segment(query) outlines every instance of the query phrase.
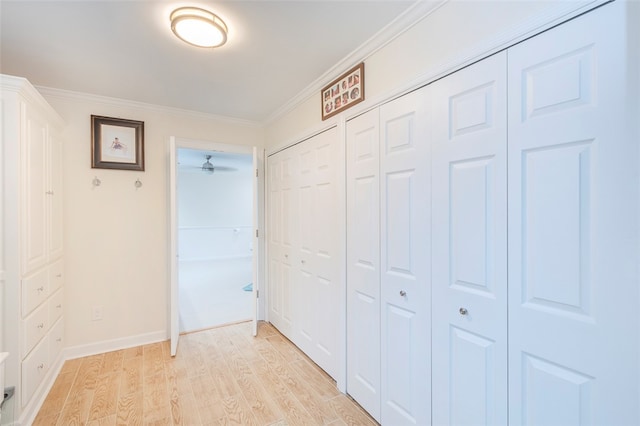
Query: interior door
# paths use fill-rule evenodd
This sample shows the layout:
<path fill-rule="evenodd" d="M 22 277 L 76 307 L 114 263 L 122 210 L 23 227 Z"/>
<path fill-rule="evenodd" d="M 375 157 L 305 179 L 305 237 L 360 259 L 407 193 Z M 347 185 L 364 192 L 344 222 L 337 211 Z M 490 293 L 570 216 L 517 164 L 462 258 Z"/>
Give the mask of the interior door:
<path fill-rule="evenodd" d="M 253 284 L 252 288 L 253 298 L 252 335 L 255 337 L 257 334 L 258 308 L 259 284 L 259 273 L 260 275 L 259 266 L 260 251 L 259 236 L 259 211 L 258 186 L 259 178 L 258 155 L 257 148 L 253 146 L 252 153 L 252 160 L 253 170 L 255 171 L 252 187 L 253 194 L 252 195 L 253 222 L 254 236 L 252 240 L 252 280 Z"/>
<path fill-rule="evenodd" d="M 268 234 L 269 265 L 268 270 L 269 280 L 268 309 L 268 320 L 284 335 L 292 340 L 293 315 L 292 286 L 294 270 L 294 253 L 293 249 L 296 235 L 297 218 L 293 211 L 296 204 L 297 192 L 294 186 L 294 178 L 297 174 L 297 165 L 295 157 L 295 146 L 270 156 L 268 160 L 269 185 L 268 214 L 269 229 Z"/>
<path fill-rule="evenodd" d="M 170 298 L 170 350 L 171 356 L 176 356 L 179 338 L 179 304 L 178 271 L 178 231 L 177 186 L 178 181 L 177 170 L 177 146 L 175 137 L 171 136 L 169 142 L 169 163 L 168 167 L 169 175 L 169 186 L 168 190 L 169 200 L 169 237 L 170 243 L 169 258 Z"/>
<path fill-rule="evenodd" d="M 381 106 L 380 111 L 381 261 L 381 384 L 382 396 L 381 419 L 383 424 L 396 425 L 424 425 L 430 423 L 431 415 L 430 367 L 431 363 L 430 266 L 430 163 L 427 139 L 427 100 L 424 90 L 418 90 Z"/>
<path fill-rule="evenodd" d="M 295 181 L 298 202 L 294 214 L 298 219 L 297 236 L 295 248 L 295 282 L 293 291 L 295 311 L 294 336 L 293 341 L 332 377 L 336 377 L 338 366 L 337 354 L 338 302 L 339 279 L 338 274 L 338 225 L 339 209 L 336 203 L 338 196 L 338 140 L 335 126 L 297 145 L 295 153 L 298 171 Z"/>
<path fill-rule="evenodd" d="M 639 209 L 638 78 L 638 55 L 629 43 L 637 45 L 638 12 L 633 16 L 625 15 L 626 10 L 638 10 L 629 2 L 614 2 L 513 47 L 509 52 L 509 386 L 510 424 L 535 425 L 639 425 L 639 390 L 638 309 L 639 305 L 638 240 L 640 213 Z"/>
<path fill-rule="evenodd" d="M 503 425 L 507 423 L 507 195 L 506 53 L 502 52 L 435 82 L 427 88 L 432 108 L 430 129 L 432 136 L 432 249 L 433 389 L 433 423 L 437 425 Z"/>
<path fill-rule="evenodd" d="M 381 393 L 380 389 L 380 256 L 379 133 L 379 109 L 374 109 L 348 122 L 347 127 L 346 179 L 347 183 L 347 344 L 347 391 L 376 421 L 380 422 Z"/>

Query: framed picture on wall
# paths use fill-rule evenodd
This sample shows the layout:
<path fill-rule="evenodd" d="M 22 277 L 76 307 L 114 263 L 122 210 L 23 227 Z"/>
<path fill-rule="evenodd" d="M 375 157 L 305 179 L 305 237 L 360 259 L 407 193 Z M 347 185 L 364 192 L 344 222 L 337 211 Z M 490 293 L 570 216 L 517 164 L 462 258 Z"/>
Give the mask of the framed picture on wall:
<path fill-rule="evenodd" d="M 92 168 L 114 169 L 144 171 L 144 122 L 132 120 L 91 115 L 92 157 Z"/>
<path fill-rule="evenodd" d="M 322 121 L 364 100 L 364 63 L 360 63 L 323 88 L 321 92 L 322 116 Z"/>

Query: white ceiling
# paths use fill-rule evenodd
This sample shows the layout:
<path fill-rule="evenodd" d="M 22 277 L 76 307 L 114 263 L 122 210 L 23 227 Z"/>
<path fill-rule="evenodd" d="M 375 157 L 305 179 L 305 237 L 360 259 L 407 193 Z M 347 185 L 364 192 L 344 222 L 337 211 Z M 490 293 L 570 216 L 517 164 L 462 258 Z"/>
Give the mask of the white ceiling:
<path fill-rule="evenodd" d="M 351 54 L 395 18 L 411 7 L 415 0 L 292 0 L 284 1 L 268 0 L 196 1 L 188 3 L 181 0 L 75 1 L 0 0 L 0 72 L 25 77 L 35 85 L 137 101 L 262 123 Z M 174 9 L 185 4 L 207 8 L 225 20 L 229 28 L 229 41 L 219 49 L 200 49 L 185 44 L 171 33 L 168 14 Z"/>

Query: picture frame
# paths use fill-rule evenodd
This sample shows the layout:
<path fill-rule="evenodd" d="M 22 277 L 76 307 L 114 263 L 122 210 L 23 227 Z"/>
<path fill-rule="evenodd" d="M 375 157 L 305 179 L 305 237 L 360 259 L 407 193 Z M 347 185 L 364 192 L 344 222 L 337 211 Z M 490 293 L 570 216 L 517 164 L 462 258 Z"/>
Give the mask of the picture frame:
<path fill-rule="evenodd" d="M 144 171 L 144 122 L 126 119 L 91 115 L 92 161 L 92 168 Z"/>
<path fill-rule="evenodd" d="M 321 106 L 322 120 L 325 120 L 361 102 L 365 99 L 364 63 L 360 63 L 352 68 L 330 83 L 321 90 Z"/>

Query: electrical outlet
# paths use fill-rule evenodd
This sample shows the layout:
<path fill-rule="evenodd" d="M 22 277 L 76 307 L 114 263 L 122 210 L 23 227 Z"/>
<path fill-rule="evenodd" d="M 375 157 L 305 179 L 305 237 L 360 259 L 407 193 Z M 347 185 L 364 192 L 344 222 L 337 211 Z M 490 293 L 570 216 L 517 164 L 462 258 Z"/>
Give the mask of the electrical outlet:
<path fill-rule="evenodd" d="M 96 321 L 104 319 L 103 318 L 103 310 L 102 306 L 93 306 L 92 309 L 91 313 L 91 317 L 92 321 Z"/>

